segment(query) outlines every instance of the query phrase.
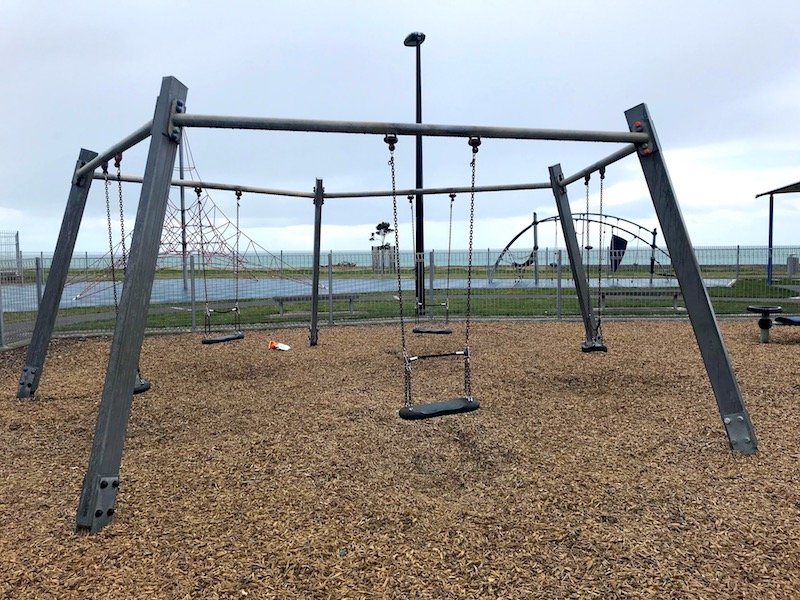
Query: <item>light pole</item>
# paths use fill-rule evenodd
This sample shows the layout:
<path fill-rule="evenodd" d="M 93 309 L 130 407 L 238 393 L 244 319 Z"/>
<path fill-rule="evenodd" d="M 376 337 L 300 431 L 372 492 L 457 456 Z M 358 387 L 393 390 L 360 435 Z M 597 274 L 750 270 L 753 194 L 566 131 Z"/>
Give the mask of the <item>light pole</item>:
<path fill-rule="evenodd" d="M 417 193 L 415 213 L 416 220 L 415 243 L 415 286 L 417 301 L 416 311 L 418 315 L 425 313 L 424 257 L 424 242 L 423 197 L 422 193 Z M 425 39 L 425 34 L 420 32 L 412 32 L 404 40 L 404 46 L 416 48 L 416 124 L 422 124 L 421 81 L 421 46 Z M 416 135 L 416 189 L 423 189 L 422 135 Z"/>

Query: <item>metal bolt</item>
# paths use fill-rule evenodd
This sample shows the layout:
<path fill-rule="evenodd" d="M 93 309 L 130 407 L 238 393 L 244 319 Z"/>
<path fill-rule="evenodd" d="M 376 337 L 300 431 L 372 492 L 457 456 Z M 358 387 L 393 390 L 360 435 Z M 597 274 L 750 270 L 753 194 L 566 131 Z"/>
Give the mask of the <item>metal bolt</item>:
<path fill-rule="evenodd" d="M 113 508 L 109 508 L 106 513 L 110 518 L 115 513 L 115 509 Z"/>
<path fill-rule="evenodd" d="M 98 518 L 102 516 L 103 515 L 103 511 L 99 509 L 95 511 L 95 517 Z"/>
<path fill-rule="evenodd" d="M 724 423 L 726 424 L 730 424 L 731 422 L 731 421 L 730 417 L 725 417 L 724 419 Z"/>
<path fill-rule="evenodd" d="M 745 443 L 749 443 L 751 442 L 751 438 L 749 437 L 745 437 L 744 440 Z"/>
<path fill-rule="evenodd" d="M 105 481 L 101 481 L 100 484 L 101 489 L 104 489 L 108 487 L 108 482 L 104 480 Z"/>
<path fill-rule="evenodd" d="M 743 422 L 744 420 L 743 416 L 739 415 L 737 418 L 738 421 Z"/>

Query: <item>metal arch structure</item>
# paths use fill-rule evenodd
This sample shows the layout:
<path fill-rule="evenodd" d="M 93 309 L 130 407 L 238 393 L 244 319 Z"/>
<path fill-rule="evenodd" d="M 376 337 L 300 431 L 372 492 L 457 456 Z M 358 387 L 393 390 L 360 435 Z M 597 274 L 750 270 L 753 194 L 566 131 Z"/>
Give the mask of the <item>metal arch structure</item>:
<path fill-rule="evenodd" d="M 84 477 L 76 519 L 76 530 L 95 532 L 110 522 L 116 510 L 121 461 L 132 400 L 132 393 L 144 335 L 145 324 L 170 185 L 183 127 L 196 127 L 413 136 L 477 137 L 507 139 L 579 141 L 623 143 L 625 147 L 566 178 L 559 163 L 549 167 L 549 182 L 535 185 L 553 190 L 563 227 L 572 229 L 565 237 L 576 283 L 584 282 L 578 296 L 588 300 L 584 273 L 567 196 L 568 185 L 630 154 L 637 154 L 655 208 L 730 445 L 735 452 L 752 455 L 757 449 L 755 434 L 731 365 L 672 186 L 656 132 L 646 106 L 642 104 L 625 111 L 628 130 L 620 132 L 424 124 L 329 121 L 198 115 L 184 113 L 188 88 L 174 77 L 163 77 L 152 120 L 102 153 L 81 149 L 73 174 L 69 195 L 52 265 L 19 384 L 18 397 L 30 397 L 36 391 L 94 171 L 113 156 L 149 138 L 149 146 L 130 251 L 127 274 L 113 337 L 87 470 Z M 314 197 L 317 205 L 334 194 L 321 195 L 322 181 L 318 179 Z"/>
<path fill-rule="evenodd" d="M 646 244 L 654 251 L 659 250 L 669 259 L 669 254 L 649 240 L 645 239 L 636 233 L 625 228 L 616 223 L 610 224 L 607 220 L 612 219 L 636 226 L 640 230 L 648 231 L 646 228 L 630 220 L 614 215 L 595 213 L 574 213 L 573 220 L 599 224 L 619 230 Z M 542 219 L 535 219 L 514 236 L 506 245 L 500 253 L 490 271 L 489 280 L 491 282 L 494 274 L 503 261 L 503 257 L 510 249 L 513 244 L 528 231 L 537 226 L 544 223 L 560 221 L 560 216 L 555 215 Z M 534 257 L 539 248 L 535 242 L 526 261 L 519 262 L 514 261 L 508 264 L 515 268 L 523 268 L 534 264 Z M 651 273 L 655 265 L 651 260 Z M 605 221 L 594 217 L 605 217 Z"/>

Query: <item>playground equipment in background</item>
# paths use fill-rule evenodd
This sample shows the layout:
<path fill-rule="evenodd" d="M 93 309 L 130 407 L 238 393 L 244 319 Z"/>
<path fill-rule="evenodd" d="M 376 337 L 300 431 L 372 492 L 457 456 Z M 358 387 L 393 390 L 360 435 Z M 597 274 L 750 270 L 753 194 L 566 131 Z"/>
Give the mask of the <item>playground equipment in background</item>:
<path fill-rule="evenodd" d="M 774 322 L 782 326 L 800 326 L 800 316 L 786 315 L 781 315 L 773 318 L 772 315 L 782 313 L 784 309 L 780 306 L 747 306 L 749 312 L 760 314 L 761 316 L 758 321 L 758 326 L 760 331 L 759 340 L 762 343 L 769 343 L 769 334 Z"/>

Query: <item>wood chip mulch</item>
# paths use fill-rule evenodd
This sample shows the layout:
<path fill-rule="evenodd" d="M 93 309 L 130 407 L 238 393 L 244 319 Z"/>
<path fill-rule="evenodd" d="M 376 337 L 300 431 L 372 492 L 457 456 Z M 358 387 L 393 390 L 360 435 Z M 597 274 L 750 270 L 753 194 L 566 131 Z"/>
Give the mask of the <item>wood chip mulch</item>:
<path fill-rule="evenodd" d="M 479 322 L 472 330 L 473 393 L 483 404 L 478 412 L 419 422 L 401 422 L 402 382 L 398 325 L 322 328 L 319 347 L 309 348 L 306 329 L 254 331 L 238 342 L 203 347 L 193 334 L 146 337 L 140 366 L 154 388 L 133 400 L 114 521 L 94 536 L 74 534 L 75 511 L 89 455 L 110 342 L 108 338 L 54 340 L 35 401 L 14 398 L 25 349 L 0 352 L 0 598 L 798 598 L 800 592 L 800 328 L 772 329 L 773 344 L 759 344 L 755 318 L 720 323 L 760 443 L 757 456 L 732 455 L 688 321 L 605 321 L 609 354 L 581 354 L 582 325 L 577 322 Z M 452 398 L 463 393 L 463 370 L 459 358 L 415 364 L 413 395 L 422 402 Z M 462 350 L 461 323 L 447 336 L 408 336 L 411 353 Z M 291 345 L 289 352 L 267 350 L 270 339 Z"/>

